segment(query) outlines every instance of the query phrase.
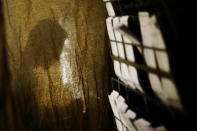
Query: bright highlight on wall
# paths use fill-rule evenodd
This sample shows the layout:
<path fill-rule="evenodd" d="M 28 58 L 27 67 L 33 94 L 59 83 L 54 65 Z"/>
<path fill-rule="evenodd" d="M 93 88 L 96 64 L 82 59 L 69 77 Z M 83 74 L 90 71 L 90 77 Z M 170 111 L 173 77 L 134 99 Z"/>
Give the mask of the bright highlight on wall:
<path fill-rule="evenodd" d="M 70 42 L 67 38 L 64 42 L 64 46 L 62 52 L 60 56 L 60 62 L 61 66 L 60 64 L 61 67 L 60 67 L 62 74 L 62 81 L 63 85 L 70 84 L 68 83 L 72 84 L 73 82 L 72 75 L 72 71 L 69 59 L 69 54 L 68 50 L 72 47 L 70 47 Z"/>

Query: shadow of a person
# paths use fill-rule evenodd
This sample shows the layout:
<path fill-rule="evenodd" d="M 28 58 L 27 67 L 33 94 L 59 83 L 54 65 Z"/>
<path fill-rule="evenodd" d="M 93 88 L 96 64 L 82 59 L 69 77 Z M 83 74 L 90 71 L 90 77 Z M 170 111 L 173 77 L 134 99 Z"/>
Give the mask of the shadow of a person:
<path fill-rule="evenodd" d="M 35 75 L 35 70 L 39 67 L 43 68 L 45 72 L 38 72 L 41 73 L 47 73 L 46 78 L 45 76 L 46 79 L 49 83 L 49 90 L 51 102 L 53 100 L 52 96 L 52 92 L 53 82 L 51 78 L 51 74 L 49 71 L 49 67 L 54 63 L 58 61 L 59 61 L 59 57 L 62 51 L 64 43 L 65 38 L 66 39 L 67 35 L 63 28 L 55 21 L 48 19 L 44 19 L 39 22 L 29 34 L 27 44 L 23 52 L 22 59 L 22 63 L 23 68 L 22 75 L 23 82 L 22 82 L 24 87 L 31 86 L 31 91 L 33 91 L 37 100 L 39 99 L 38 94 L 39 96 L 39 90 L 44 87 L 39 87 L 37 72 Z"/>
<path fill-rule="evenodd" d="M 33 105 L 33 103 L 38 104 L 39 98 L 39 92 L 40 88 L 44 88 L 38 86 L 38 78 L 35 73 L 34 70 L 39 67 L 43 68 L 44 70 L 47 74 L 46 76 L 49 82 L 49 88 L 50 100 L 52 104 L 53 98 L 54 97 L 51 97 L 52 92 L 50 89 L 53 85 L 51 84 L 52 80 L 51 79 L 51 75 L 49 71 L 49 67 L 54 63 L 59 61 L 59 58 L 62 51 L 64 45 L 64 41 L 67 37 L 67 34 L 61 26 L 55 21 L 49 19 L 45 19 L 45 20 L 40 21 L 29 34 L 27 44 L 23 52 L 22 53 L 22 68 L 20 80 L 22 84 L 21 85 L 22 88 L 25 88 L 29 94 L 32 94 L 28 97 L 35 97 L 34 98 L 30 100 L 29 98 L 26 99 L 27 103 L 30 103 L 25 107 L 27 111 L 30 107 L 35 107 L 39 108 L 39 106 L 37 105 Z M 37 121 L 32 119 L 41 119 L 39 118 L 33 118 L 28 122 L 26 119 L 25 123 L 28 125 L 32 123 L 32 121 Z M 29 117 L 29 114 L 25 115 Z M 37 110 L 35 109 L 30 109 L 31 110 Z"/>
<path fill-rule="evenodd" d="M 30 71 L 35 68 L 39 66 L 40 66 L 47 70 L 50 66 L 50 65 L 59 60 L 59 57 L 62 50 L 64 43 L 65 38 L 66 40 L 67 35 L 66 33 L 60 25 L 55 21 L 49 20 L 50 19 L 46 19 L 41 21 L 40 21 L 30 33 L 29 36 L 28 41 L 23 53 L 24 58 L 24 62 L 25 66 L 27 66 Z"/>
<path fill-rule="evenodd" d="M 51 77 L 52 75 L 50 71 L 49 72 L 49 67 L 60 60 L 60 57 L 64 47 L 64 43 L 67 38 L 67 34 L 61 26 L 55 21 L 48 19 L 46 19 L 39 22 L 31 32 L 30 32 L 27 44 L 23 52 L 23 65 L 23 76 L 22 83 L 26 85 L 23 87 L 32 88 L 28 90 L 31 91 L 33 96 L 37 102 L 34 103 L 39 103 L 39 88 L 45 88 L 43 87 L 38 87 L 38 76 L 34 71 L 39 67 L 43 68 L 45 73 L 44 77 L 48 77 L 46 79 L 49 83 L 47 88 L 49 88 L 49 97 L 52 108 L 53 111 L 46 111 L 51 114 L 44 114 L 44 116 L 40 116 L 43 118 L 41 125 L 44 125 L 43 129 L 47 129 L 52 130 L 57 126 L 57 129 L 62 128 L 70 130 L 74 129 L 78 130 L 81 128 L 82 110 L 82 104 L 81 100 L 76 101 L 71 98 L 69 105 L 60 106 L 56 105 L 56 101 L 58 96 L 54 85 Z M 68 119 L 64 120 L 64 116 L 68 116 Z M 55 120 L 56 125 L 50 123 Z M 61 74 L 57 70 L 57 74 L 61 76 Z M 65 92 L 68 88 L 63 88 Z M 63 125 L 59 125 L 63 122 Z M 55 103 L 54 106 L 53 102 Z M 28 126 L 28 121 L 27 124 Z"/>

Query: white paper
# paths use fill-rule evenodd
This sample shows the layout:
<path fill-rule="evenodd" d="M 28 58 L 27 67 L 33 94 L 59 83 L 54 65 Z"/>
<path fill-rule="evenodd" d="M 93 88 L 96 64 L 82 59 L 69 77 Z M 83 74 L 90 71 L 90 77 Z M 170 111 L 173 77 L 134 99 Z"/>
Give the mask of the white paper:
<path fill-rule="evenodd" d="M 155 15 L 151 16 L 150 20 L 152 24 L 152 32 L 153 30 L 152 34 L 153 42 L 153 47 L 160 49 L 165 49 L 166 47 L 165 48 L 165 43 L 161 32 L 159 26 L 158 21 L 157 23 L 157 19 Z"/>
<path fill-rule="evenodd" d="M 136 126 L 137 125 L 144 126 L 150 126 L 150 122 L 147 121 L 142 118 L 141 118 L 135 121 Z"/>
<path fill-rule="evenodd" d="M 128 27 L 128 22 L 129 16 L 121 16 L 120 19 L 120 23 L 123 24 Z"/>
<path fill-rule="evenodd" d="M 117 91 L 113 90 L 111 94 L 107 97 L 109 97 L 110 104 L 115 117 L 119 119 L 118 121 L 116 118 L 115 121 L 117 125 L 118 131 L 136 131 L 132 122 L 130 121 L 133 120 L 136 118 L 136 113 L 129 109 L 128 110 L 128 106 L 125 102 L 125 99 L 120 95 L 119 94 Z M 120 120 L 121 120 L 121 122 L 119 121 Z M 122 124 L 123 122 L 123 126 Z"/>
<path fill-rule="evenodd" d="M 162 88 L 162 86 L 161 82 L 159 78 L 156 74 L 151 73 L 147 74 L 149 75 L 150 83 L 152 88 L 154 92 L 161 100 L 167 104 L 168 104 L 167 99 L 167 97 Z"/>
<path fill-rule="evenodd" d="M 141 32 L 142 36 L 142 41 L 144 42 L 142 42 L 144 46 L 152 47 L 152 36 L 151 38 L 152 29 L 151 29 L 152 27 L 149 16 L 149 13 L 147 12 L 139 12 L 138 14 L 139 18 L 138 16 L 139 19 Z"/>
<path fill-rule="evenodd" d="M 168 73 L 170 73 L 170 65 L 168 55 L 166 49 L 165 43 L 157 21 L 156 15 L 154 15 L 150 16 L 148 12 L 139 12 L 139 18 L 142 36 L 143 41 L 143 45 L 150 47 L 153 47 L 157 49 L 162 49 L 163 51 L 156 50 L 155 52 L 155 56 L 153 56 L 153 50 L 148 52 L 146 48 L 145 53 L 145 60 L 148 66 L 155 67 L 155 63 L 157 60 L 159 70 L 164 71 Z M 165 78 L 161 78 L 161 82 L 159 79 L 156 75 L 150 74 L 149 75 L 149 79 L 153 90 L 157 95 L 163 101 L 167 104 L 169 104 L 180 109 L 182 108 L 177 90 L 176 89 L 175 83 L 170 79 Z"/>
<path fill-rule="evenodd" d="M 118 92 L 114 90 L 113 90 L 111 94 L 111 95 L 114 99 L 115 100 L 118 98 L 119 94 L 119 92 Z"/>
<path fill-rule="evenodd" d="M 144 49 L 144 53 L 145 57 L 144 55 L 145 59 L 145 60 L 148 66 L 152 68 L 156 69 L 156 64 L 154 52 L 152 49 Z"/>
<path fill-rule="evenodd" d="M 112 42 L 111 40 L 111 47 L 113 56 L 119 57 L 118 56 L 118 51 L 117 47 L 116 42 Z"/>
<path fill-rule="evenodd" d="M 148 12 L 139 12 L 138 15 L 139 17 L 140 27 L 142 35 L 143 45 L 150 47 L 154 47 L 160 49 L 165 49 L 165 45 L 160 29 L 158 25 L 157 20 L 155 15 L 151 16 L 150 17 Z"/>
<path fill-rule="evenodd" d="M 125 37 L 134 44 L 139 45 L 140 45 L 140 42 L 136 37 L 129 29 L 129 28 L 122 24 L 116 24 L 116 26 L 114 26 L 115 31 L 118 32 Z"/>
<path fill-rule="evenodd" d="M 119 31 L 115 30 L 114 29 L 115 36 L 117 41 L 122 42 L 122 37 Z M 120 25 L 120 21 L 119 17 L 115 17 L 113 20 L 113 26 L 115 27 Z"/>
<path fill-rule="evenodd" d="M 132 123 L 126 114 L 122 112 L 120 112 L 121 116 L 120 114 L 121 119 L 124 124 L 125 126 L 126 124 L 127 129 L 130 131 L 136 131 Z"/>
<path fill-rule="evenodd" d="M 163 89 L 164 92 L 167 96 L 167 98 L 171 105 L 172 105 L 180 109 L 182 109 L 182 105 L 181 105 L 178 93 L 175 85 L 173 81 L 167 78 L 162 78 L 161 81 L 162 81 Z"/>
<path fill-rule="evenodd" d="M 129 119 L 124 115 L 127 109 L 128 109 L 128 105 L 124 102 L 120 102 L 122 103 L 118 103 L 117 108 L 117 109 L 119 113 L 120 119 L 123 124 L 123 128 L 124 126 L 123 130 L 126 131 L 127 131 L 127 129 L 131 122 L 127 122 L 126 119 Z"/>
<path fill-rule="evenodd" d="M 112 21 L 112 17 L 108 17 L 106 20 L 107 29 L 109 37 L 110 40 L 114 40 L 115 42 L 114 30 L 113 32 Z"/>
<path fill-rule="evenodd" d="M 166 52 L 164 51 L 156 51 L 156 56 L 158 63 L 159 69 L 166 72 L 170 72 L 170 69 L 168 56 Z"/>
<path fill-rule="evenodd" d="M 108 97 L 110 102 L 113 113 L 116 118 L 120 119 L 117 108 L 115 104 L 115 100 L 113 96 L 109 95 Z M 120 121 L 116 119 L 115 120 L 116 124 L 119 131 L 122 131 L 122 125 Z"/>
<path fill-rule="evenodd" d="M 108 14 L 108 16 L 115 16 L 115 12 L 111 2 L 106 2 L 106 7 Z"/>
<path fill-rule="evenodd" d="M 138 131 L 150 131 L 151 130 L 150 126 L 150 122 L 147 121 L 141 118 L 135 121 L 134 122 L 135 126 L 137 127 Z"/>
<path fill-rule="evenodd" d="M 143 90 L 140 86 L 140 82 L 139 84 L 138 76 L 136 68 L 132 67 L 134 66 L 129 66 L 128 70 L 129 68 L 129 75 L 133 83 L 135 83 L 137 85 L 139 85 L 139 86 L 136 87 L 139 89 L 142 93 L 143 91 Z"/>
<path fill-rule="evenodd" d="M 134 51 L 133 50 L 133 46 L 131 45 L 125 44 L 125 48 L 126 52 L 127 60 L 133 62 L 135 61 Z"/>
<path fill-rule="evenodd" d="M 125 103 L 125 99 L 120 95 L 119 95 L 116 100 L 117 106 L 123 103 L 124 101 Z"/>
<path fill-rule="evenodd" d="M 125 63 L 121 63 L 121 68 L 122 76 L 124 79 L 129 80 L 129 74 L 127 65 Z"/>
<path fill-rule="evenodd" d="M 118 50 L 118 51 L 120 58 L 125 59 L 125 56 L 123 44 L 119 42 L 117 42 Z"/>
<path fill-rule="evenodd" d="M 114 70 L 116 75 L 121 78 L 123 76 L 121 76 L 120 63 L 116 60 L 112 61 L 114 62 Z"/>
<path fill-rule="evenodd" d="M 164 126 L 160 126 L 156 128 L 155 127 L 155 131 L 167 131 L 167 130 Z"/>
<path fill-rule="evenodd" d="M 121 17 L 120 18 L 121 23 L 120 21 L 120 23 L 127 27 L 128 27 L 128 22 L 129 16 L 123 16 Z M 132 43 L 132 41 L 123 35 L 122 34 L 124 42 L 127 43 Z"/>
<path fill-rule="evenodd" d="M 125 113 L 127 117 L 128 115 L 128 118 L 132 119 L 132 120 L 136 118 L 136 113 L 129 109 L 128 109 L 126 113 Z"/>

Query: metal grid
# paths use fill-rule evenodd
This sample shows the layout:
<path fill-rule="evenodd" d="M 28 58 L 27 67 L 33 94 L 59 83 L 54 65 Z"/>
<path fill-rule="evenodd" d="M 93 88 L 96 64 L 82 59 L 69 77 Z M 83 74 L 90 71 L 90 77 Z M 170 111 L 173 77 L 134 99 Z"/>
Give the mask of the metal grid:
<path fill-rule="evenodd" d="M 126 97 L 126 101 L 129 106 L 129 108 L 136 112 L 138 118 L 144 118 L 151 122 L 153 126 L 157 125 L 157 126 L 162 124 L 163 125 L 169 130 L 178 130 L 183 126 L 179 125 L 185 123 L 183 122 L 185 117 L 184 113 L 169 106 L 168 106 L 158 99 L 156 99 L 150 95 L 148 95 L 137 90 L 131 88 L 123 82 L 118 78 L 117 77 L 113 77 L 111 78 L 112 90 L 118 91 L 125 99 Z M 169 20 L 170 15 L 168 10 L 168 6 L 174 5 L 175 3 L 178 4 L 177 1 L 166 1 L 162 0 L 158 1 L 152 0 L 141 0 L 143 1 L 135 0 L 111 0 L 112 3 L 115 8 L 116 14 L 117 15 L 112 17 L 115 17 L 124 15 L 128 15 L 135 21 L 137 21 L 137 12 L 143 10 L 150 11 L 151 13 L 154 12 L 157 16 L 158 17 L 162 16 L 164 14 Z M 163 71 L 158 68 L 158 62 L 156 60 L 156 66 L 157 68 L 152 68 L 146 65 L 145 61 L 145 59 L 143 65 L 142 63 L 132 62 L 127 59 L 127 57 L 125 49 L 125 45 L 131 45 L 136 48 L 140 48 L 142 50 L 141 54 L 143 58 L 145 56 L 144 51 L 144 49 L 150 49 L 154 51 L 155 52 L 156 51 L 167 52 L 167 49 L 161 49 L 153 47 L 149 47 L 142 44 L 130 43 L 125 42 L 123 38 L 121 39 L 124 41 L 119 41 L 115 39 L 116 40 L 110 40 L 110 42 L 121 43 L 123 44 L 124 49 L 124 53 L 125 59 L 124 59 L 119 56 L 114 56 L 111 50 L 111 56 L 112 60 L 115 60 L 125 64 L 130 65 L 134 67 L 138 70 L 141 70 L 147 73 L 153 73 L 155 74 L 159 77 L 160 81 L 162 77 L 168 78 L 174 82 L 174 79 L 172 73 L 170 72 Z M 122 126 L 128 129 L 121 120 L 116 117 L 114 117 L 114 118 L 122 123 Z M 173 27 L 173 22 L 169 21 L 169 22 Z M 105 2 L 109 2 L 110 1 L 106 0 Z M 139 130 L 136 128 L 135 126 L 136 130 Z"/>
<path fill-rule="evenodd" d="M 176 110 L 165 105 L 159 101 L 156 100 L 144 94 L 139 91 L 131 89 L 120 80 L 116 78 L 112 77 L 111 80 L 112 90 L 118 91 L 122 97 L 123 96 L 126 100 L 127 104 L 129 105 L 129 109 L 130 109 L 135 112 L 136 112 L 137 116 L 138 117 L 134 120 L 130 122 L 132 122 L 139 118 L 143 118 L 147 120 L 155 127 L 162 125 L 163 125 L 169 130 L 173 130 L 171 131 L 178 130 L 180 125 L 178 124 L 183 123 L 184 114 Z M 115 117 L 113 117 L 122 123 L 123 125 L 121 126 L 125 126 L 122 121 Z M 138 131 L 137 127 L 136 130 Z"/>

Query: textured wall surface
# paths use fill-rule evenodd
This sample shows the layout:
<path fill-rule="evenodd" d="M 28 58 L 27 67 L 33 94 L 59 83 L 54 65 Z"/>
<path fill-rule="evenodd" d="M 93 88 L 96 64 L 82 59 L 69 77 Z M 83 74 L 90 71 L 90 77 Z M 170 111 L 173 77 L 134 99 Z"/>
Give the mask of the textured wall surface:
<path fill-rule="evenodd" d="M 4 6 L 6 28 L 7 46 L 9 68 L 11 73 L 11 86 L 14 93 L 15 112 L 20 116 L 13 119 L 16 130 L 61 130 L 82 130 L 99 131 L 110 130 L 110 117 L 108 113 L 110 109 L 108 104 L 107 95 L 109 80 L 109 66 L 108 48 L 105 42 L 106 35 L 105 30 L 105 9 L 101 0 L 87 0 L 83 1 L 77 0 L 72 1 L 68 0 L 3 0 Z"/>

